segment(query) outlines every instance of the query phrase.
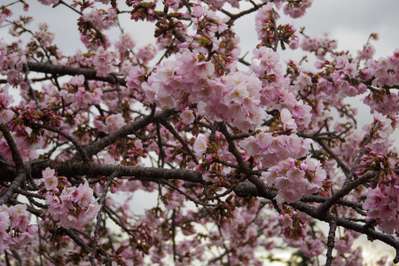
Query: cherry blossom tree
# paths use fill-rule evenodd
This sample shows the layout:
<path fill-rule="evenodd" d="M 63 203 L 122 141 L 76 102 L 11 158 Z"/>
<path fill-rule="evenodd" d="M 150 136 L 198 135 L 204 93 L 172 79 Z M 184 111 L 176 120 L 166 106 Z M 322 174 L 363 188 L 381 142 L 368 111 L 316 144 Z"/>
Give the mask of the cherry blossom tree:
<path fill-rule="evenodd" d="M 397 251 L 395 258 L 381 257 L 377 263 L 381 266 L 399 262 L 399 161 L 392 135 L 397 126 L 399 106 L 399 50 L 384 58 L 375 59 L 373 44 L 379 36 L 373 33 L 355 55 L 337 48 L 337 42 L 327 36 L 309 36 L 305 31 L 283 21 L 282 16 L 294 19 L 303 16 L 312 5 L 312 0 L 143 0 L 38 0 L 41 4 L 77 14 L 77 24 L 69 27 L 79 32 L 84 49 L 68 56 L 54 44 L 54 35 L 45 23 L 35 27 L 29 14 L 29 5 L 36 0 L 1 1 L 0 12 L 1 39 L 0 44 L 0 265 L 269 265 L 276 261 L 290 265 L 364 265 L 365 261 L 361 246 L 355 247 L 354 241 L 365 236 Z M 156 42 L 139 48 L 118 22 L 121 16 L 130 16 L 132 25 L 141 20 L 153 23 Z M 257 14 L 253 24 L 259 40 L 247 56 L 241 56 L 239 37 L 234 30 L 235 22 L 252 13 Z M 157 196 L 157 203 L 142 214 L 135 213 L 135 207 L 142 205 L 140 199 L 130 202 L 130 198 L 142 190 Z M 355 97 L 369 107 L 371 122 L 361 128 L 353 103 Z M 303 51 L 304 59 L 295 61 L 280 60 L 282 50 Z M 119 30 L 118 39 L 110 38 L 109 29 Z M 23 16 L 14 15 L 16 9 L 22 10 Z M 283 258 L 278 256 L 282 251 L 290 256 Z"/>

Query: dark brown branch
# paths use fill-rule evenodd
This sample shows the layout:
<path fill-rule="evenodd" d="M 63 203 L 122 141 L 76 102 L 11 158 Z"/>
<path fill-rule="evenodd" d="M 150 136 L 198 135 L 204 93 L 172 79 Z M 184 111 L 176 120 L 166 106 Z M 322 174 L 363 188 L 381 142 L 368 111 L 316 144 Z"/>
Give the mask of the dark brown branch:
<path fill-rule="evenodd" d="M 228 22 L 229 25 L 231 25 L 235 22 L 234 21 L 244 16 L 252 13 L 255 12 L 262 7 L 270 2 L 271 1 L 264 1 L 266 2 L 257 5 L 253 5 L 253 7 L 242 11 L 238 13 L 234 14 L 231 13 L 226 10 L 223 9 L 219 10 L 230 18 L 230 19 Z"/>
<path fill-rule="evenodd" d="M 22 158 L 21 155 L 18 150 L 17 145 L 15 141 L 7 127 L 3 124 L 0 124 L 0 131 L 2 132 L 5 139 L 11 151 L 12 157 L 15 164 L 16 170 L 16 176 L 13 180 L 11 184 L 7 189 L 7 190 L 0 198 L 0 205 L 7 203 L 8 201 L 12 196 L 15 190 L 21 186 L 24 181 L 25 181 L 27 172 Z"/>
<path fill-rule="evenodd" d="M 189 147 L 186 142 L 179 134 L 176 130 L 171 124 L 164 120 L 160 120 L 160 123 L 177 139 L 181 144 L 184 149 L 192 158 L 197 164 L 198 162 L 198 161 L 192 150 Z"/>
<path fill-rule="evenodd" d="M 42 172 L 45 168 L 49 167 L 55 170 L 58 175 L 69 177 L 78 177 L 87 175 L 91 177 L 102 176 L 109 176 L 118 171 L 117 177 L 129 177 L 129 179 L 133 179 L 156 182 L 162 182 L 166 180 L 172 180 L 177 179 L 190 182 L 203 184 L 207 183 L 202 178 L 201 173 L 195 171 L 184 169 L 170 169 L 150 167 L 130 166 L 91 163 L 79 161 L 69 161 L 63 162 L 48 160 L 37 160 L 31 162 L 31 176 L 34 178 L 42 178 Z M 0 177 L 5 180 L 13 180 L 19 175 L 14 168 L 14 171 L 10 171 L 8 176 L 2 176 L 3 173 L 0 172 Z"/>
<path fill-rule="evenodd" d="M 90 253 L 91 249 L 74 231 L 69 229 L 64 228 L 60 228 L 58 229 L 60 233 L 63 233 L 67 235 L 78 245 L 82 248 L 85 253 Z"/>
<path fill-rule="evenodd" d="M 95 69 L 76 67 L 72 67 L 61 65 L 56 65 L 49 63 L 45 63 L 27 62 L 27 68 L 31 71 L 48 74 L 58 75 L 60 76 L 67 75 L 74 76 L 78 75 L 82 75 L 88 80 L 94 80 L 106 82 L 112 84 L 118 84 L 126 87 L 126 81 L 120 78 L 116 78 L 115 75 L 111 74 L 107 76 L 103 77 L 101 76 L 97 76 Z"/>
<path fill-rule="evenodd" d="M 175 210 L 173 210 L 172 213 L 171 221 L 172 239 L 172 244 L 173 256 L 173 260 L 176 264 L 177 259 L 177 255 L 176 244 L 176 229 L 175 214 Z"/>
<path fill-rule="evenodd" d="M 75 8 L 71 5 L 67 3 L 63 2 L 65 1 L 60 0 L 58 3 L 53 6 L 54 7 L 55 7 L 60 4 L 64 5 L 65 6 L 73 11 L 79 15 L 81 15 L 82 17 L 83 13 L 82 12 Z"/>
<path fill-rule="evenodd" d="M 69 177 L 86 175 L 93 176 L 110 176 L 114 174 L 115 177 L 127 176 L 146 181 L 154 181 L 156 182 L 162 180 L 175 179 L 179 179 L 191 182 L 200 183 L 204 183 L 200 173 L 194 171 L 182 169 L 168 169 L 149 167 L 128 166 L 99 164 L 79 162 L 66 162 L 62 163 L 56 162 L 50 162 L 49 166 L 57 171 L 58 174 Z"/>
<path fill-rule="evenodd" d="M 239 151 L 235 145 L 231 135 L 228 131 L 227 127 L 222 123 L 219 124 L 219 129 L 220 131 L 225 137 L 228 143 L 228 148 L 231 154 L 232 153 L 236 159 L 238 164 L 241 171 L 246 174 L 250 176 L 251 172 L 248 166 L 242 157 Z"/>
<path fill-rule="evenodd" d="M 335 160 L 340 168 L 341 168 L 348 179 L 351 179 L 352 177 L 352 173 L 350 168 L 328 147 L 321 138 L 318 137 L 318 136 L 301 133 L 298 133 L 297 135 L 304 138 L 308 138 L 313 140 L 319 144 L 327 153 L 327 154 Z"/>
<path fill-rule="evenodd" d="M 102 212 L 104 208 L 106 196 L 111 186 L 113 180 L 118 174 L 119 173 L 115 172 L 114 173 L 109 176 L 108 175 L 107 181 L 104 186 L 104 190 L 102 194 L 99 196 L 97 201 L 100 206 L 96 219 L 96 225 L 93 233 L 94 235 L 93 236 L 94 242 L 96 242 L 98 237 L 98 235 L 101 225 L 101 218 Z"/>
<path fill-rule="evenodd" d="M 159 123 L 156 123 L 156 129 L 157 139 L 157 143 L 159 151 L 158 158 L 158 167 L 164 167 L 165 159 L 165 155 L 164 146 L 162 140 L 160 129 L 160 127 Z"/>
<path fill-rule="evenodd" d="M 77 245 L 81 247 L 84 252 L 88 254 L 96 254 L 101 255 L 102 259 L 103 257 L 106 263 L 102 265 L 111 265 L 111 261 L 109 256 L 102 248 L 95 245 L 94 246 L 90 246 L 84 242 L 83 238 L 82 240 L 78 234 L 78 233 L 82 234 L 87 238 L 89 237 L 81 232 L 66 228 L 62 228 L 62 227 L 57 229 L 57 233 L 64 234 L 70 237 Z M 89 255 L 89 259 L 92 266 L 97 265 L 94 260 L 94 257 L 90 256 Z"/>
<path fill-rule="evenodd" d="M 151 114 L 145 117 L 132 122 L 124 126 L 118 130 L 112 133 L 105 137 L 100 139 L 85 147 L 84 148 L 85 152 L 89 157 L 96 154 L 101 151 L 106 147 L 110 145 L 116 141 L 128 135 L 132 134 L 148 125 L 153 122 L 162 119 L 168 119 L 171 115 L 175 114 L 175 110 L 170 110 L 165 110 L 155 114 L 155 115 Z"/>
<path fill-rule="evenodd" d="M 335 242 L 336 223 L 334 221 L 330 222 L 328 237 L 327 244 L 327 246 L 326 261 L 325 266 L 331 266 L 333 259 L 332 253 L 334 248 Z"/>
<path fill-rule="evenodd" d="M 332 206 L 342 198 L 351 192 L 351 191 L 359 186 L 368 182 L 372 179 L 378 176 L 378 173 L 374 172 L 369 172 L 367 173 L 363 176 L 347 184 L 333 195 L 331 198 L 326 201 L 319 207 L 318 211 L 322 214 L 328 211 L 330 208 Z"/>
<path fill-rule="evenodd" d="M 20 170 L 19 174 L 16 177 L 11 184 L 7 189 L 7 190 L 0 198 L 0 205 L 7 203 L 8 201 L 12 196 L 15 190 L 21 186 L 21 185 L 24 181 L 26 177 L 26 175 L 24 171 Z"/>
<path fill-rule="evenodd" d="M 85 151 L 75 138 L 72 137 L 65 133 L 60 130 L 43 125 L 35 124 L 38 126 L 49 131 L 56 133 L 60 135 L 69 141 L 74 145 L 76 149 L 80 154 L 82 158 L 86 161 L 90 160 Z"/>
<path fill-rule="evenodd" d="M 246 181 L 239 183 L 233 190 L 237 195 L 242 196 L 256 196 L 258 192 L 257 188 L 254 184 L 249 181 Z M 342 206 L 351 208 L 358 212 L 358 213 L 362 215 L 366 215 L 365 211 L 362 209 L 362 205 L 361 204 L 346 200 L 340 199 L 335 203 Z M 302 198 L 301 201 L 305 203 L 323 203 L 330 199 L 331 198 L 328 198 L 316 195 L 307 195 Z M 264 188 L 267 189 L 271 195 L 276 192 L 276 190 L 272 188 L 268 187 Z"/>
<path fill-rule="evenodd" d="M 5 138 L 8 145 L 11 151 L 12 157 L 14 162 L 17 169 L 23 169 L 24 167 L 23 159 L 22 158 L 17 148 L 17 146 L 10 132 L 7 127 L 3 124 L 0 124 L 0 130 L 3 134 L 4 138 Z"/>

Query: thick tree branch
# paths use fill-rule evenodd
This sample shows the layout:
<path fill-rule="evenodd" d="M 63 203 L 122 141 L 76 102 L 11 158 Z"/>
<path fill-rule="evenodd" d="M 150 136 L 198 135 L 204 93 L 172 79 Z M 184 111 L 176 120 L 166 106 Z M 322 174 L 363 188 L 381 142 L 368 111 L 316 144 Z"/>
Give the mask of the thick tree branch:
<path fill-rule="evenodd" d="M 335 239 L 336 225 L 335 221 L 331 221 L 333 222 L 330 222 L 329 231 L 328 235 L 327 246 L 326 261 L 325 266 L 331 266 L 333 259 L 332 253 L 334 248 L 335 243 Z"/>
<path fill-rule="evenodd" d="M 112 165 L 78 162 L 52 162 L 48 165 L 59 173 L 57 174 L 69 177 L 86 175 L 95 176 L 109 176 L 113 175 L 116 177 L 126 176 L 135 178 L 139 180 L 148 181 L 154 181 L 156 182 L 161 180 L 178 179 L 196 183 L 204 183 L 200 173 L 194 171 L 183 169 L 171 169 L 148 167 L 129 166 L 117 165 Z"/>
<path fill-rule="evenodd" d="M 195 171 L 184 169 L 173 169 L 149 167 L 102 164 L 93 163 L 81 161 L 69 161 L 63 162 L 48 160 L 43 160 L 35 162 L 31 162 L 31 167 L 30 171 L 33 178 L 42 178 L 42 171 L 48 167 L 55 169 L 58 175 L 69 177 L 76 177 L 88 175 L 93 177 L 98 176 L 110 176 L 114 174 L 115 177 L 131 177 L 134 179 L 145 181 L 161 182 L 167 180 L 173 180 L 177 179 L 190 182 L 205 184 L 201 173 Z M 15 180 L 19 175 L 15 169 L 9 172 L 10 176 L 5 176 L 3 177 L 0 171 L 1 180 Z"/>
<path fill-rule="evenodd" d="M 14 139 L 11 134 L 7 127 L 3 124 L 0 124 L 0 130 L 3 134 L 4 138 L 5 138 L 8 145 L 11 151 L 12 157 L 14 162 L 17 169 L 21 169 L 25 167 L 24 166 L 23 160 L 18 150 L 17 145 L 14 140 Z"/>
<path fill-rule="evenodd" d="M 15 178 L 7 189 L 5 193 L 0 197 L 0 205 L 5 204 L 12 196 L 15 190 L 20 187 L 25 180 L 26 178 L 27 172 L 21 155 L 18 150 L 17 145 L 15 141 L 7 127 L 3 124 L 0 124 L 0 131 L 2 132 L 5 139 L 11 151 L 12 157 L 15 164 L 16 170 L 16 176 Z"/>
<path fill-rule="evenodd" d="M 7 189 L 5 193 L 0 197 L 0 205 L 7 203 L 12 196 L 15 190 L 21 186 L 24 181 L 26 177 L 26 173 L 22 170 L 21 171 L 20 169 L 18 174 L 11 184 Z"/>
<path fill-rule="evenodd" d="M 88 80 L 94 80 L 106 82 L 113 84 L 118 84 L 126 87 L 126 82 L 124 79 L 118 78 L 113 74 L 104 77 L 100 76 L 97 76 L 95 69 L 76 67 L 72 67 L 61 65 L 56 65 L 49 63 L 44 63 L 28 62 L 27 67 L 30 71 L 61 76 L 66 75 L 74 76 L 78 75 L 82 75 Z"/>
<path fill-rule="evenodd" d="M 241 196 L 256 196 L 258 192 L 257 188 L 254 184 L 249 181 L 245 181 L 240 183 L 232 190 L 238 195 Z M 362 205 L 361 204 L 346 200 L 340 199 L 334 204 L 342 205 L 340 206 L 348 207 L 353 209 L 357 212 L 362 215 L 366 215 L 365 211 L 362 209 Z M 307 203 L 324 203 L 329 200 L 331 199 L 329 198 L 316 195 L 307 195 L 302 198 L 301 201 Z M 267 190 L 270 196 L 275 195 L 276 195 L 276 190 L 272 188 L 265 186 L 264 190 Z"/>

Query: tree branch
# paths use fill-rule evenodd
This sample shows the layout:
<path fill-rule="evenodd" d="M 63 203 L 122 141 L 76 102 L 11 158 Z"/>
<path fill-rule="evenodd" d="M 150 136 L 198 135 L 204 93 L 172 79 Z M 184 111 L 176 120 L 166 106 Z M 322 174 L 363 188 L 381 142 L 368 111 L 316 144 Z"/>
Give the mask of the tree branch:
<path fill-rule="evenodd" d="M 70 67 L 62 65 L 56 65 L 49 63 L 45 63 L 27 62 L 27 68 L 31 71 L 42 73 L 57 75 L 69 75 L 71 76 L 82 75 L 88 80 L 94 80 L 106 82 L 113 84 L 118 84 L 126 87 L 126 81 L 120 78 L 116 78 L 114 74 L 111 74 L 104 77 L 100 76 L 97 76 L 95 69 L 75 67 Z"/>
<path fill-rule="evenodd" d="M 24 181 L 26 177 L 26 173 L 24 171 L 20 170 L 18 174 L 11 184 L 7 189 L 7 190 L 0 198 L 0 205 L 7 203 L 12 196 L 15 190 L 21 186 L 21 185 Z"/>
<path fill-rule="evenodd" d="M 327 244 L 327 246 L 326 261 L 325 266 L 331 266 L 333 259 L 332 253 L 334 248 L 335 242 L 336 223 L 334 221 L 330 222 L 328 237 Z"/>
<path fill-rule="evenodd" d="M 14 139 L 11 134 L 7 127 L 3 124 L 0 124 L 0 130 L 3 134 L 4 138 L 5 138 L 8 145 L 11 151 L 13 160 L 17 169 L 23 169 L 24 167 L 23 159 L 22 158 L 17 148 L 17 144 L 15 143 Z"/>
<path fill-rule="evenodd" d="M 122 127 L 118 130 L 112 133 L 107 136 L 96 141 L 88 145 L 83 148 L 86 153 L 89 157 L 96 154 L 119 139 L 120 139 L 134 133 L 139 130 L 145 127 L 151 123 L 158 120 L 162 119 L 166 119 L 175 114 L 175 110 L 168 109 L 155 114 L 155 115 L 151 114 L 145 117 L 132 122 Z"/>
<path fill-rule="evenodd" d="M 148 181 L 155 181 L 173 179 L 179 179 L 196 183 L 203 183 L 202 175 L 199 173 L 194 171 L 183 169 L 171 169 L 148 167 L 129 166 L 100 164 L 81 162 L 56 162 L 52 161 L 47 165 L 56 170 L 58 174 L 69 177 L 86 175 L 95 176 L 110 176 L 114 174 L 115 177 L 127 176 L 134 177 L 139 180 Z"/>
<path fill-rule="evenodd" d="M 321 214 L 326 213 L 331 207 L 332 206 L 342 198 L 348 194 L 354 189 L 359 186 L 368 182 L 372 179 L 378 176 L 378 173 L 374 172 L 375 171 L 371 171 L 369 172 L 368 172 L 363 176 L 347 184 L 333 195 L 331 198 L 326 201 L 318 208 L 318 212 Z"/>
<path fill-rule="evenodd" d="M 362 234 L 367 235 L 369 239 L 375 239 L 379 240 L 392 247 L 397 251 L 396 256 L 393 263 L 399 262 L 399 240 L 392 236 L 388 234 L 382 233 L 377 231 L 371 227 L 362 225 L 345 218 L 337 218 L 328 213 L 321 214 L 318 209 L 306 203 L 301 200 L 293 203 L 287 204 L 295 209 L 304 213 L 318 220 L 323 221 L 328 223 L 335 222 L 337 226 L 341 226 L 347 229 L 355 231 Z M 261 188 L 268 188 L 264 185 L 258 185 L 256 191 L 251 191 L 256 193 L 252 194 L 253 195 L 271 200 L 273 200 L 277 193 L 273 191 L 266 189 Z M 245 189 L 241 189 L 241 192 L 239 189 L 239 196 L 245 196 Z M 257 182 L 263 182 L 259 180 Z M 247 195 L 250 196 L 251 194 Z"/>

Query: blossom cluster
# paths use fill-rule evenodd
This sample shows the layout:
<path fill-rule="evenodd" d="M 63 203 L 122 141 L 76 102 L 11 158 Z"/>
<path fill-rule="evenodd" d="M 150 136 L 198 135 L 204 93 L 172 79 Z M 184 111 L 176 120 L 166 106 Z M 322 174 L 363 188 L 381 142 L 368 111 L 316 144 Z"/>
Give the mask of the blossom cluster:
<path fill-rule="evenodd" d="M 8 45 L 4 41 L 0 40 L 0 70 L 3 75 L 7 76 L 7 80 L 10 85 L 16 85 L 23 81 L 23 64 L 27 61 L 24 55 L 24 51 L 21 50 L 17 43 L 11 46 L 6 46 Z"/>
<path fill-rule="evenodd" d="M 196 55 L 186 51 L 176 56 L 174 60 L 165 61 L 163 65 L 159 67 L 155 73 L 149 77 L 148 83 L 143 84 L 148 101 L 155 101 L 161 108 L 175 108 L 181 110 L 191 105 L 196 104 L 199 115 L 203 115 L 215 121 L 227 121 L 242 131 L 247 131 L 255 128 L 260 125 L 267 114 L 261 109 L 260 102 L 261 83 L 255 75 L 237 71 L 218 78 L 214 78 L 214 67 L 212 63 L 201 60 L 201 55 Z"/>
<path fill-rule="evenodd" d="M 365 209 L 369 212 L 367 214 L 369 219 L 375 220 L 380 228 L 385 231 L 391 233 L 399 231 L 398 222 L 398 197 L 399 187 L 394 180 L 392 182 L 393 184 L 384 185 L 384 184 L 379 185 L 375 188 L 370 190 L 367 195 L 367 198 L 364 204 Z"/>
<path fill-rule="evenodd" d="M 314 0 L 302 0 L 298 1 L 294 0 L 292 1 L 287 1 L 287 2 L 284 6 L 284 13 L 288 15 L 293 18 L 297 18 L 303 16 L 308 8 L 312 5 L 312 1 Z"/>
<path fill-rule="evenodd" d="M 319 58 L 323 58 L 327 53 L 332 52 L 336 47 L 337 49 L 337 42 L 333 39 L 331 39 L 328 35 L 324 35 L 323 37 L 314 38 L 310 37 L 304 37 L 301 43 L 301 47 L 304 51 L 308 51 L 313 53 Z"/>
<path fill-rule="evenodd" d="M 309 151 L 311 141 L 301 138 L 296 135 L 284 135 L 274 136 L 270 133 L 262 133 L 252 136 L 240 142 L 240 146 L 245 150 L 248 155 L 259 159 L 261 168 L 267 168 L 275 165 L 289 158 L 298 159 L 307 155 Z"/>
<path fill-rule="evenodd" d="M 295 33 L 295 30 L 292 25 L 288 24 L 280 25 L 277 24 L 277 20 L 279 19 L 279 15 L 274 8 L 273 3 L 268 3 L 260 9 L 256 16 L 255 24 L 258 37 L 262 44 L 266 47 L 272 48 L 275 50 L 280 43 L 284 49 L 285 47 L 284 43 L 288 44 L 292 49 L 296 49 L 298 45 L 298 38 Z"/>
<path fill-rule="evenodd" d="M 35 241 L 35 239 L 37 232 L 37 225 L 31 223 L 31 216 L 27 209 L 26 205 L 22 204 L 18 204 L 11 207 L 8 207 L 4 205 L 0 206 L 0 251 L 3 252 L 10 249 L 16 248 L 20 248 L 26 246 Z"/>
<path fill-rule="evenodd" d="M 83 229 L 88 224 L 92 222 L 100 209 L 100 207 L 93 195 L 93 191 L 88 184 L 86 180 L 85 184 L 81 184 L 77 187 L 63 187 L 61 191 L 59 188 L 59 182 L 54 170 L 50 168 L 46 168 L 43 172 L 43 181 L 46 191 L 46 201 L 49 207 L 49 216 L 61 226 L 65 228 Z"/>
<path fill-rule="evenodd" d="M 295 125 L 293 124 L 290 126 L 302 130 L 306 129 L 309 125 L 312 117 L 311 108 L 308 104 L 297 98 L 290 88 L 289 81 L 283 74 L 282 66 L 279 60 L 278 54 L 264 47 L 262 47 L 254 50 L 251 68 L 262 81 L 261 98 L 261 103 L 270 110 L 282 110 L 287 109 L 282 113 L 283 123 L 288 121 L 292 117 L 295 121 Z"/>
<path fill-rule="evenodd" d="M 276 199 L 279 202 L 289 202 L 289 203 L 297 201 L 306 195 L 310 195 L 317 192 L 321 189 L 323 182 L 326 178 L 326 173 L 319 161 L 311 158 L 307 158 L 303 161 L 299 161 L 289 158 L 268 169 L 269 170 L 262 175 L 267 181 L 268 184 L 273 184 L 278 190 L 278 195 Z"/>

